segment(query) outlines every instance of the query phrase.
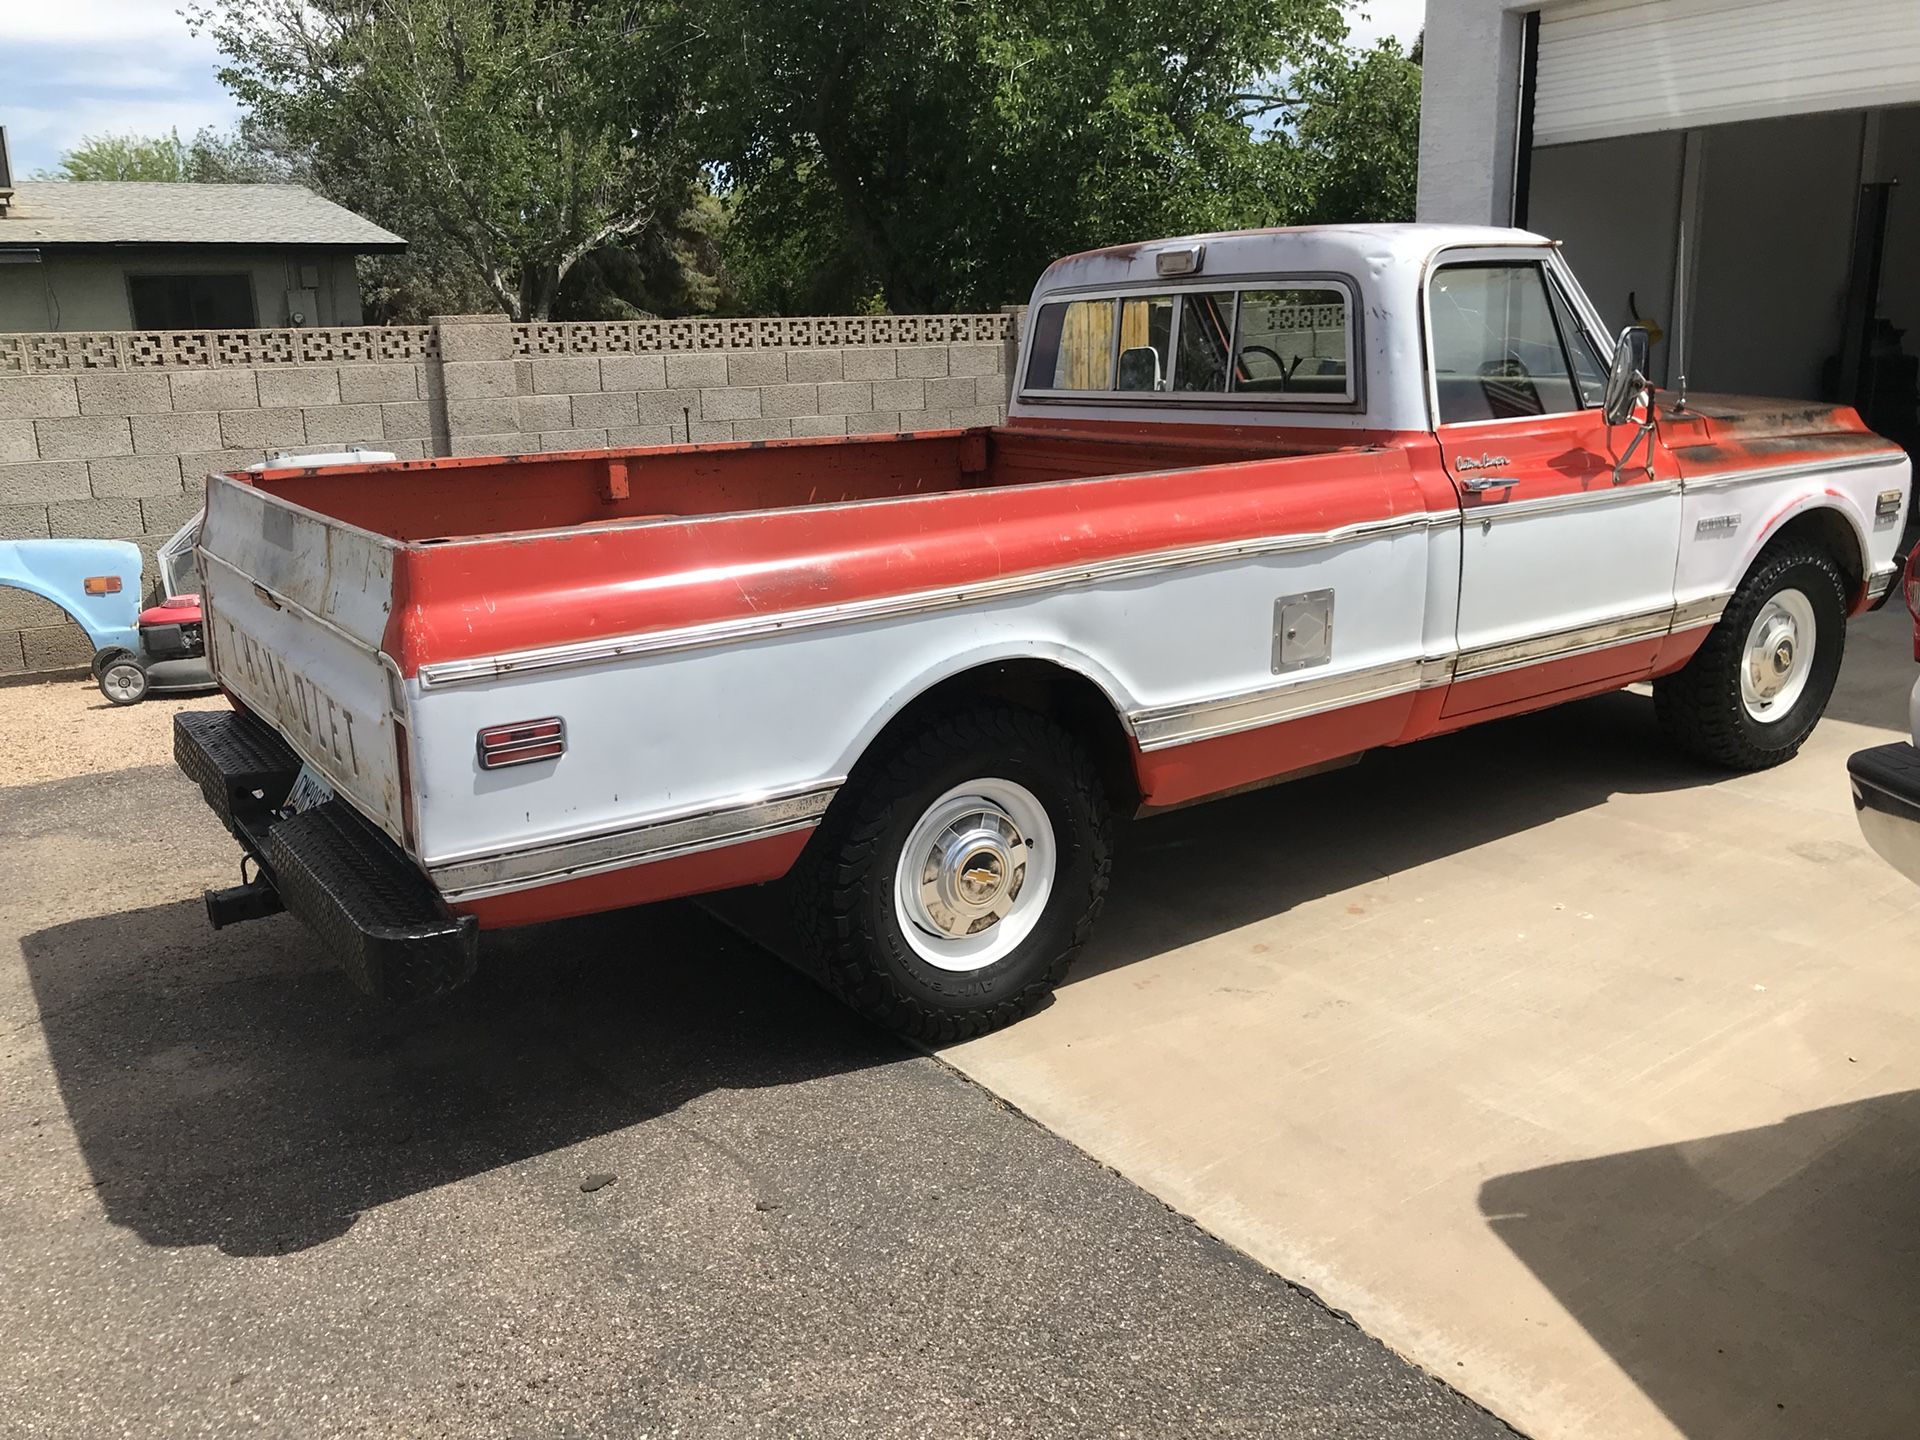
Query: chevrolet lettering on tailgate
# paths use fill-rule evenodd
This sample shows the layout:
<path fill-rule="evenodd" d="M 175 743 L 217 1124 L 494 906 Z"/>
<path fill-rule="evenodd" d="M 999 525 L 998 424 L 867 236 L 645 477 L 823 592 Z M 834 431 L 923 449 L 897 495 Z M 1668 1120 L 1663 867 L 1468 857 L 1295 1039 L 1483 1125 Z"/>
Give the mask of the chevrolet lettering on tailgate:
<path fill-rule="evenodd" d="M 326 694 L 314 682 L 290 670 L 279 656 L 223 616 L 214 616 L 223 663 L 219 676 L 252 706 L 278 722 L 284 731 L 291 731 L 296 748 L 319 755 L 325 768 L 336 770 L 344 778 L 362 776 L 352 712 Z"/>

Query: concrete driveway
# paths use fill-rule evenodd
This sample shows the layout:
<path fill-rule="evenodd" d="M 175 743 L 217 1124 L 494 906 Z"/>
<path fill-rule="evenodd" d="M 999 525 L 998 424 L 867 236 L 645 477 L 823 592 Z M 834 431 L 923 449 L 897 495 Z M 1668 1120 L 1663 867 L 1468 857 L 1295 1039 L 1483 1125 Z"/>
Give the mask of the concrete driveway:
<path fill-rule="evenodd" d="M 1762 775 L 1704 773 L 1662 748 L 1646 698 L 1619 694 L 1369 759 L 1360 767 L 1138 826 L 1094 946 L 1049 1010 L 1008 1031 L 946 1052 L 946 1060 L 1282 1275 L 1304 1282 L 1390 1344 L 1541 1440 L 1761 1440 L 1765 1437 L 1912 1437 L 1920 1428 L 1920 892 L 1865 850 L 1850 812 L 1844 757 L 1902 727 L 1915 668 L 1899 604 L 1855 624 L 1831 716 L 1794 763 Z"/>

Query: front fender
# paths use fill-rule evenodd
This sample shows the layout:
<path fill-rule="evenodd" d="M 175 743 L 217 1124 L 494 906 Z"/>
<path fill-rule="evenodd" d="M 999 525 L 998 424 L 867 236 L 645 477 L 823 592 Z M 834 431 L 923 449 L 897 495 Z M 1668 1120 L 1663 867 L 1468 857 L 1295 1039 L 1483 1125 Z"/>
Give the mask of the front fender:
<path fill-rule="evenodd" d="M 137 619 L 141 603 L 142 560 L 138 547 L 131 542 L 114 540 L 50 539 L 0 542 L 0 586 L 28 592 L 57 606 L 85 632 L 96 651 L 111 646 L 138 649 Z M 102 575 L 117 576 L 122 583 L 117 594 L 87 595 L 85 579 Z"/>

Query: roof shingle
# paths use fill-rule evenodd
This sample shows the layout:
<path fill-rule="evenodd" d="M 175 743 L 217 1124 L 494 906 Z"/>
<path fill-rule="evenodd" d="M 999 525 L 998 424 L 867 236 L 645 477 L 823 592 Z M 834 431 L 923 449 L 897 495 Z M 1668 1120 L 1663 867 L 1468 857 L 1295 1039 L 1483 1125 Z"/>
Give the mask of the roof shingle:
<path fill-rule="evenodd" d="M 280 184 L 219 184 L 116 181 L 18 183 L 12 203 L 0 223 L 0 246 L 137 245 L 346 246 L 364 250 L 395 250 L 406 245 L 403 239 L 301 186 Z"/>

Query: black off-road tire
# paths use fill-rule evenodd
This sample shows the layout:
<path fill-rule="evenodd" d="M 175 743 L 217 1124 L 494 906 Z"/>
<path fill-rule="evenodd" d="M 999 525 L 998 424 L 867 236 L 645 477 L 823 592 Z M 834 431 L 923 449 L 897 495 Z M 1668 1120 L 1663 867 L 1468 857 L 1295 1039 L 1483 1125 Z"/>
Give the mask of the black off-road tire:
<path fill-rule="evenodd" d="M 1656 715 L 1664 732 L 1679 748 L 1700 759 L 1734 770 L 1753 771 L 1780 765 L 1794 756 L 1818 723 L 1831 696 L 1844 653 L 1847 597 L 1846 581 L 1835 559 L 1823 548 L 1804 542 L 1788 541 L 1763 552 L 1698 651 L 1681 671 L 1653 682 Z M 1780 719 L 1763 723 L 1749 715 L 1740 693 L 1743 652 L 1755 619 L 1772 595 L 1796 588 L 1812 603 L 1816 624 L 1814 666 L 1801 697 Z"/>
<path fill-rule="evenodd" d="M 1083 745 L 1050 718 L 1012 705 L 984 704 L 934 718 L 863 762 L 838 796 L 793 872 L 795 919 L 810 970 L 855 1011 L 892 1030 L 925 1043 L 946 1043 L 982 1035 L 1025 1016 L 1045 1001 L 1064 976 L 1095 923 L 1109 884 L 1113 827 L 1100 775 Z M 929 965 L 905 942 L 894 900 L 894 878 L 902 847 L 927 809 L 952 787 L 981 778 L 1003 778 L 1025 787 L 1048 812 L 1057 854 L 1053 888 L 1033 930 L 1011 953 L 980 970 L 958 974 Z"/>

